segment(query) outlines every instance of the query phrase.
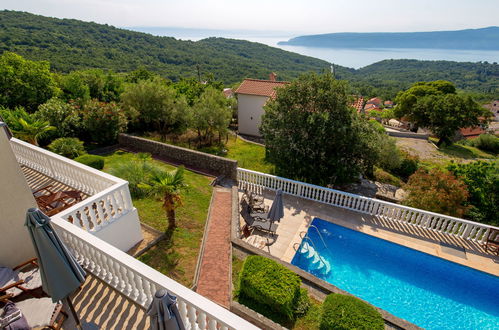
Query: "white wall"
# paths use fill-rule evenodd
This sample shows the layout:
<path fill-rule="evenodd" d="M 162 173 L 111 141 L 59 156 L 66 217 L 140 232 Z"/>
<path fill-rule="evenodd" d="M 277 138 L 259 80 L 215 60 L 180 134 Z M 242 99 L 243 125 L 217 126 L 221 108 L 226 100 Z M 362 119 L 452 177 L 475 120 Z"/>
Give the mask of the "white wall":
<path fill-rule="evenodd" d="M 261 122 L 261 117 L 264 112 L 263 107 L 267 101 L 269 97 L 263 96 L 241 94 L 237 94 L 238 102 L 238 132 L 241 134 L 245 134 L 255 136 L 261 136 L 259 129 Z"/>
<path fill-rule="evenodd" d="M 36 206 L 35 200 L 12 150 L 4 129 L 0 128 L 0 265 L 4 266 L 13 267 L 31 258 L 35 257 L 35 253 L 27 230 L 24 225 L 27 209 Z"/>
<path fill-rule="evenodd" d="M 108 225 L 93 234 L 97 237 L 114 246 L 122 251 L 126 252 L 143 239 L 137 210 L 134 207 L 134 209 Z"/>

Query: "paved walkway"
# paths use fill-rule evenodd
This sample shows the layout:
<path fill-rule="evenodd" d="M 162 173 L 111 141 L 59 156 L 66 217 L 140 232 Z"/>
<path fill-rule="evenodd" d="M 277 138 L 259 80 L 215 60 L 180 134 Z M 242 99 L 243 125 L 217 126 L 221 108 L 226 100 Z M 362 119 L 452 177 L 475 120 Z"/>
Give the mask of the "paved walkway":
<path fill-rule="evenodd" d="M 214 196 L 209 218 L 209 222 L 205 239 L 204 252 L 201 261 L 197 286 L 197 292 L 202 295 L 228 309 L 230 304 L 231 285 L 230 281 L 231 275 L 231 268 L 230 251 L 231 247 L 230 238 L 230 227 L 232 210 L 231 193 L 230 189 L 218 187 L 214 189 Z"/>

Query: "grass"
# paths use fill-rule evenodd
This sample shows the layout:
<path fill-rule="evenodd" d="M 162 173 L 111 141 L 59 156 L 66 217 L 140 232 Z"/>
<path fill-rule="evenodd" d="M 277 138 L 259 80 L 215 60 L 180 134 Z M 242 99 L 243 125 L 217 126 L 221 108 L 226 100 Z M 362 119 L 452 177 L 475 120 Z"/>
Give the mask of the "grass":
<path fill-rule="evenodd" d="M 234 290 L 233 295 L 233 299 L 237 301 L 241 304 L 257 312 L 289 329 L 298 330 L 314 330 L 319 329 L 321 314 L 322 308 L 321 310 L 322 303 L 311 297 L 311 304 L 309 310 L 302 316 L 293 321 L 290 321 L 282 316 L 257 303 L 250 299 L 244 298 L 238 296 L 239 288 L 239 274 L 245 261 L 233 256 L 232 263 L 232 278 Z"/>
<path fill-rule="evenodd" d="M 167 138 L 166 142 L 161 140 L 157 135 L 149 133 L 143 137 L 157 141 L 171 144 L 182 147 L 196 150 L 236 160 L 238 161 L 238 166 L 244 168 L 270 174 L 275 174 L 275 166 L 265 160 L 265 147 L 254 143 L 247 142 L 233 134 L 229 134 L 229 137 L 224 146 L 216 145 L 208 147 L 197 148 L 195 142 L 187 142 L 193 140 L 192 132 L 188 132 L 180 137 L 172 138 Z"/>
<path fill-rule="evenodd" d="M 275 169 L 274 165 L 265 160 L 265 147 L 253 143 L 247 142 L 236 136 L 231 136 L 226 145 L 227 153 L 226 157 L 237 160 L 238 162 L 238 166 L 244 168 L 274 175 Z"/>
<path fill-rule="evenodd" d="M 185 175 L 185 180 L 188 186 L 182 197 L 184 205 L 177 210 L 177 227 L 170 238 L 163 240 L 140 257 L 139 260 L 168 276 L 187 286 L 192 286 L 197 259 L 202 238 L 208 209 L 211 197 L 212 189 L 210 185 L 212 178 L 208 177 L 186 170 Z M 167 220 L 160 200 L 150 197 L 132 200 L 142 222 L 160 231 L 165 231 L 167 227 Z M 114 167 L 123 162 L 133 161 L 136 157 L 133 153 L 118 151 L 105 157 L 105 164 L 104 171 L 108 172 Z M 176 168 L 152 159 L 155 164 L 168 170 L 172 170 Z"/>
<path fill-rule="evenodd" d="M 492 159 L 497 158 L 497 156 L 483 151 L 477 148 L 470 146 L 455 143 L 453 144 L 439 147 L 438 152 L 439 152 L 449 157 L 459 158 L 466 159 L 477 159 L 475 158 Z M 438 139 L 432 138 L 429 139 L 436 143 Z"/>

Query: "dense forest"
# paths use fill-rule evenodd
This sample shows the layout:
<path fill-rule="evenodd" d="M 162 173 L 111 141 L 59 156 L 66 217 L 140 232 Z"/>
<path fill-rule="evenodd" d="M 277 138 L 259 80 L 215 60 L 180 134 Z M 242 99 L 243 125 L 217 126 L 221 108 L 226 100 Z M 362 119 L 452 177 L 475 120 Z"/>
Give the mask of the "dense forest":
<path fill-rule="evenodd" d="M 460 30 L 454 31 L 410 32 L 391 33 L 336 33 L 301 36 L 297 37 L 278 43 L 285 45 L 340 48 L 427 48 L 450 49 L 468 49 L 499 50 L 499 27 L 489 27 L 485 28 Z"/>
<path fill-rule="evenodd" d="M 118 72 L 129 72 L 141 68 L 155 72 L 174 81 L 191 77 L 211 78 L 226 84 L 239 82 L 246 77 L 266 79 L 271 71 L 276 72 L 280 80 L 291 80 L 306 72 L 329 70 L 331 63 L 257 43 L 240 40 L 220 38 L 209 38 L 195 42 L 178 40 L 171 37 L 157 37 L 149 34 L 120 29 L 107 25 L 64 19 L 49 18 L 24 12 L 8 11 L 0 11 L 0 53 L 7 51 L 15 52 L 30 60 L 48 60 L 52 71 L 66 73 L 76 70 L 96 68 Z M 499 65 L 487 63 L 463 63 L 446 61 L 385 60 L 357 70 L 339 66 L 335 66 L 336 77 L 351 81 L 353 93 L 369 96 L 379 95 L 386 99 L 393 98 L 399 91 L 407 88 L 414 82 L 425 80 L 429 81 L 442 79 L 454 82 L 459 89 L 473 93 L 480 99 L 485 100 L 499 97 Z"/>
<path fill-rule="evenodd" d="M 111 26 L 74 20 L 50 18 L 23 12 L 9 11 L 0 11 L 0 52 L 11 51 L 32 60 L 49 60 L 54 71 L 63 72 L 92 68 L 110 69 L 117 72 L 130 72 L 141 66 L 148 70 L 156 72 L 172 80 L 177 80 L 181 77 L 197 77 L 199 69 L 201 75 L 212 74 L 218 79 L 228 84 L 239 81 L 246 77 L 267 78 L 271 71 L 277 71 L 281 79 L 290 80 L 305 72 L 312 71 L 318 72 L 329 67 L 328 62 L 255 43 L 245 41 L 211 38 L 197 42 L 177 40 L 171 37 L 157 37 L 149 34 L 120 29 Z"/>

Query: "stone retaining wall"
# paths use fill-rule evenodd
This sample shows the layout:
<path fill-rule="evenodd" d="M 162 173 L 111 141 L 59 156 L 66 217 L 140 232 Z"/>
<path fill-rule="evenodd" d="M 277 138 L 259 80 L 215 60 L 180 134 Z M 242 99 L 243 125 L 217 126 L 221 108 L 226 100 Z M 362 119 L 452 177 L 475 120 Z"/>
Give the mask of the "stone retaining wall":
<path fill-rule="evenodd" d="M 188 167 L 217 176 L 223 176 L 228 179 L 237 180 L 237 161 L 185 148 L 175 146 L 139 137 L 123 134 L 119 134 L 119 143 L 121 147 L 141 152 L 147 152 L 153 155 L 164 159 L 170 162 Z"/>

